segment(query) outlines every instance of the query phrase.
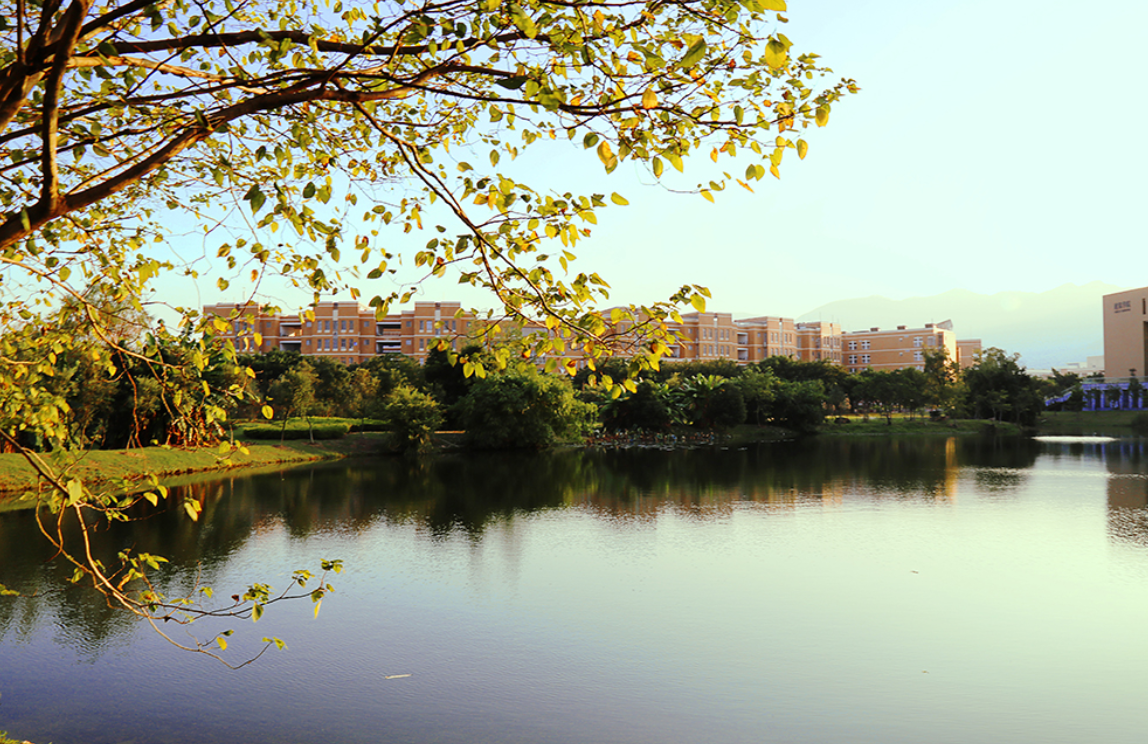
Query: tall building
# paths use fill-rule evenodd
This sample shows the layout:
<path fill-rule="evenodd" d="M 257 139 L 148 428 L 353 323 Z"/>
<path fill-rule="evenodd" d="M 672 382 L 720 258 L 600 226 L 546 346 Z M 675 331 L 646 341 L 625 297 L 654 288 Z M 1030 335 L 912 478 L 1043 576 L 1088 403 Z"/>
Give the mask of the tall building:
<path fill-rule="evenodd" d="M 1105 295 L 1103 301 L 1104 364 L 1106 375 L 1111 378 L 1148 376 L 1148 286 L 1136 289 Z"/>
<path fill-rule="evenodd" d="M 957 347 L 957 355 L 956 359 L 961 370 L 972 366 L 978 361 L 982 348 L 982 343 L 981 339 L 958 339 L 956 343 Z"/>
<path fill-rule="evenodd" d="M 842 335 L 844 346 L 844 365 L 849 372 L 858 372 L 867 369 L 886 371 L 909 367 L 924 370 L 926 352 L 931 350 L 946 349 L 951 359 L 958 359 L 957 344 L 951 321 L 939 323 L 930 323 L 921 328 L 910 328 L 899 326 L 892 330 L 883 330 L 875 327 L 865 331 L 847 332 Z"/>
<path fill-rule="evenodd" d="M 204 307 L 204 313 L 228 320 L 228 330 L 219 334 L 222 339 L 233 342 L 239 352 L 266 352 L 277 350 L 297 352 L 305 355 L 331 358 L 347 364 L 359 363 L 379 354 L 401 353 L 423 362 L 435 342 L 445 337 L 454 349 L 468 338 L 474 318 L 469 312 L 463 312 L 459 302 L 416 302 L 413 309 L 391 314 L 378 321 L 373 309 L 364 309 L 354 302 L 319 302 L 309 313 L 297 315 L 264 313 L 254 304 L 220 303 Z"/>
<path fill-rule="evenodd" d="M 798 343 L 798 349 L 800 360 L 805 362 L 830 361 L 840 364 L 842 360 L 842 334 L 840 325 L 836 323 L 818 321 L 797 323 L 796 328 Z"/>
<path fill-rule="evenodd" d="M 347 364 L 359 363 L 379 354 L 401 353 L 424 363 L 431 349 L 443 338 L 456 350 L 479 335 L 488 322 L 463 309 L 459 302 L 416 302 L 412 308 L 377 319 L 374 312 L 353 302 L 321 302 L 303 314 L 270 314 L 253 304 L 221 303 L 204 307 L 204 313 L 222 318 L 228 325 L 218 335 L 242 352 L 288 351 L 334 359 Z M 924 354 L 928 349 L 947 348 L 951 358 L 962 360 L 981 348 L 979 340 L 956 342 L 951 322 L 885 331 L 876 328 L 843 334 L 837 322 L 799 322 L 781 316 L 758 316 L 736 320 L 729 312 L 695 312 L 681 315 L 682 323 L 669 323 L 679 340 L 670 347 L 669 359 L 697 361 L 729 360 L 739 364 L 752 364 L 777 355 L 812 362 L 823 360 L 841 364 L 854 373 L 865 369 L 886 370 L 924 366 Z M 614 327 L 620 343 L 619 355 L 627 355 L 644 345 L 625 322 Z M 580 346 L 574 343 L 547 355 L 583 364 L 583 355 Z M 531 324 L 520 330 L 524 336 L 554 333 L 541 324 Z"/>

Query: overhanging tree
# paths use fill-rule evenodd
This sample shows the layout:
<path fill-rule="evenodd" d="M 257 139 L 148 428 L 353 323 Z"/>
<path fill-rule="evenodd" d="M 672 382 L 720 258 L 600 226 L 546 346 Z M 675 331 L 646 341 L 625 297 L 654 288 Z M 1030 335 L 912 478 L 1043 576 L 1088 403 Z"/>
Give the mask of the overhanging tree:
<path fill-rule="evenodd" d="M 628 344 L 651 366 L 667 351 L 667 324 L 683 301 L 704 308 L 705 289 L 686 285 L 665 301 L 605 316 L 594 309 L 609 287 L 597 273 L 572 271 L 573 253 L 606 203 L 625 204 L 623 195 L 574 194 L 559 182 L 531 185 L 508 176 L 507 162 L 528 158 L 541 142 L 564 139 L 594 155 L 608 173 L 627 160 L 643 163 L 656 179 L 698 152 L 739 164 L 739 171 L 698 183 L 695 190 L 708 199 L 735 182 L 745 187 L 778 171 L 786 152 L 806 155 L 805 128 L 826 125 L 832 104 L 856 88 L 849 79 L 814 88 L 828 72 L 813 54 L 798 54 L 782 32 L 784 0 L 455 0 L 367 5 L 286 0 L 0 0 L 0 262 L 3 278 L 0 424 L 8 445 L 35 457 L 18 431 L 33 427 L 46 449 L 66 439 L 69 411 L 47 383 L 55 359 L 76 345 L 55 315 L 65 297 L 83 306 L 93 362 L 109 367 L 113 354 L 131 356 L 160 380 L 164 406 L 179 405 L 176 389 L 165 384 L 170 336 L 158 328 L 128 349 L 109 330 L 114 321 L 83 301 L 92 286 L 103 287 L 119 307 L 140 309 L 148 284 L 164 271 L 197 271 L 162 258 L 151 246 L 165 240 L 177 212 L 198 221 L 233 276 L 279 273 L 319 294 L 344 289 L 360 297 L 360 283 L 393 271 L 392 235 L 426 230 L 430 237 L 410 259 L 431 277 L 457 270 L 461 281 L 491 290 L 508 317 L 542 320 L 553 333 L 533 336 L 538 354 L 580 344 L 592 358 L 619 343 Z M 108 515 L 122 514 L 122 500 L 99 494 L 41 460 L 51 511 L 96 506 Z M 181 357 L 194 375 L 205 371 L 211 343 L 196 340 Z M 108 592 L 107 569 L 74 555 L 78 570 Z M 148 617 L 155 603 L 121 593 L 117 600 Z M 367 294 L 379 313 L 409 293 Z M 217 405 L 204 418 L 208 426 L 227 413 Z M 124 575 L 146 569 L 138 560 Z"/>

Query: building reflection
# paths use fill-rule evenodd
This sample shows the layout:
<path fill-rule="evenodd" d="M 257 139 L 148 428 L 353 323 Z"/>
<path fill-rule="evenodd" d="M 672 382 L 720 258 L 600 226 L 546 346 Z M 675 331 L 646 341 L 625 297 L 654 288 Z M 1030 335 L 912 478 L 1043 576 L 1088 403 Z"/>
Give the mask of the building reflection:
<path fill-rule="evenodd" d="M 228 475 L 186 483 L 172 489 L 172 508 L 139 507 L 128 522 L 98 529 L 95 556 L 110 565 L 122 549 L 159 554 L 171 559 L 159 577 L 169 594 L 193 591 L 198 585 L 216 585 L 228 563 L 263 535 L 285 534 L 295 540 L 326 533 L 372 540 L 378 525 L 411 525 L 427 540 L 467 538 L 478 544 L 490 530 L 513 531 L 515 520 L 556 509 L 582 509 L 596 517 L 630 523 L 672 513 L 698 519 L 721 519 L 748 505 L 772 509 L 835 508 L 893 500 L 940 505 L 955 504 L 968 471 L 975 472 L 975 492 L 1009 493 L 1035 461 L 1039 447 L 974 439 L 823 439 L 814 441 L 668 451 L 657 449 L 600 450 L 576 449 L 540 454 L 508 453 L 445 454 L 415 461 L 399 458 L 333 462 L 273 472 Z M 71 572 L 53 558 L 28 512 L 0 513 L 0 582 L 36 597 L 32 599 L 0 602 L 0 638 L 36 624 L 36 619 L 50 612 L 68 619 L 64 625 L 96 645 L 131 624 L 124 614 L 109 609 L 91 592 L 59 589 Z M 177 504 L 186 495 L 203 505 L 199 522 L 190 521 Z M 1119 498 L 1144 506 L 1144 481 L 1135 482 L 1136 494 Z"/>
<path fill-rule="evenodd" d="M 1148 454 L 1148 442 L 1141 439 L 1119 439 L 1092 445 L 1096 454 L 1103 458 L 1108 475 L 1106 483 L 1108 535 L 1116 541 L 1148 547 Z"/>

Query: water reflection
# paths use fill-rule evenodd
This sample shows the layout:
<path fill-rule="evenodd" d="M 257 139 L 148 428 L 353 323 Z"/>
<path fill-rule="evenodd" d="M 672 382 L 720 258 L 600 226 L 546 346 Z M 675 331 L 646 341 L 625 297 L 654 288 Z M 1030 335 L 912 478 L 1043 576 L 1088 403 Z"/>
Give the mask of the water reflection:
<path fill-rule="evenodd" d="M 489 528 L 541 510 L 577 507 L 608 518 L 646 519 L 668 509 L 704 518 L 725 514 L 745 501 L 777 508 L 842 504 L 851 499 L 904 500 L 943 504 L 956 501 L 961 468 L 970 468 L 979 494 L 1005 496 L 1022 485 L 1041 448 L 1039 443 L 995 440 L 947 439 L 862 440 L 841 438 L 805 443 L 780 443 L 733 448 L 717 447 L 689 450 L 571 450 L 549 453 L 446 454 L 418 461 L 390 458 L 374 461 L 342 461 L 278 472 L 238 475 L 177 487 L 174 495 L 192 494 L 204 507 L 198 524 L 176 509 L 161 510 L 139 507 L 131 522 L 100 528 L 95 546 L 96 556 L 110 564 L 121 549 L 162 554 L 172 559 L 161 578 L 170 593 L 191 591 L 199 581 L 211 586 L 226 563 L 256 535 L 280 527 L 299 540 L 320 531 L 361 532 L 379 523 L 412 524 L 433 539 L 462 534 L 477 543 Z M 58 616 L 64 642 L 93 650 L 107 645 L 133 623 L 80 588 L 61 589 L 70 572 L 39 537 L 31 512 L 0 514 L 0 581 L 35 597 L 20 601 L 0 601 L 0 638 L 27 635 L 43 617 Z M 1145 481 L 1112 479 L 1113 504 L 1145 505 Z M 1134 525 L 1143 534 L 1143 524 L 1124 515 L 1113 524 Z M 1141 472 L 1138 458 L 1123 465 L 1130 472 Z"/>
<path fill-rule="evenodd" d="M 139 510 L 136 521 L 98 531 L 101 556 L 128 547 L 171 555 L 168 586 L 276 578 L 252 573 L 294 568 L 330 551 L 351 566 L 317 622 L 308 611 L 276 613 L 232 637 L 269 632 L 288 638 L 291 649 L 235 674 L 175 654 L 81 590 L 55 591 L 66 571 L 51 561 L 28 513 L 0 514 L 0 581 L 45 593 L 30 601 L 0 600 L 0 726 L 34 740 L 96 744 L 117 741 L 239 741 L 249 739 L 253 718 L 263 738 L 347 742 L 616 742 L 714 741 L 1016 742 L 1139 741 L 1148 656 L 1128 640 L 1148 617 L 1145 452 L 1140 443 L 1100 446 L 1009 440 L 825 439 L 816 442 L 674 452 L 577 450 L 540 455 L 448 454 L 425 460 L 345 461 L 184 486 L 205 508 L 198 524 L 177 511 Z M 147 680 L 148 690 L 120 708 L 127 680 Z"/>

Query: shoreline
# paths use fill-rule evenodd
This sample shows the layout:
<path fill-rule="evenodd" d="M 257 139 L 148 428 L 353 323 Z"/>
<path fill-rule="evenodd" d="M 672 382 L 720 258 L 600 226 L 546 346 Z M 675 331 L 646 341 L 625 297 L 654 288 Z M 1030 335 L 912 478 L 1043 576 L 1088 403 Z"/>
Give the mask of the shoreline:
<path fill-rule="evenodd" d="M 349 457 L 396 453 L 386 432 L 349 433 L 341 439 L 318 440 L 314 443 L 301 439 L 272 443 L 262 440 L 245 440 L 249 455 L 235 450 L 223 455 L 217 448 L 180 449 L 160 446 L 121 450 L 96 450 L 79 453 L 67 472 L 89 484 L 142 484 L 152 474 L 170 484 L 173 478 L 203 476 L 238 470 L 254 471 Z M 1014 424 L 968 419 L 939 421 L 895 417 L 891 425 L 881 416 L 871 416 L 868 421 L 855 419 L 847 423 L 826 422 L 809 436 L 842 437 L 947 436 L 1016 436 L 1066 433 L 1064 422 L 1043 420 L 1030 432 Z M 674 432 L 659 434 L 628 432 L 593 437 L 575 446 L 597 449 L 624 449 L 632 447 L 673 448 L 783 441 L 801 438 L 797 433 L 770 426 L 742 425 L 725 432 Z M 41 479 L 20 454 L 4 453 L 0 455 L 0 511 L 31 508 Z M 439 432 L 435 437 L 441 450 L 465 449 L 460 440 L 462 432 Z M 1114 435 L 1136 437 L 1131 429 Z"/>
<path fill-rule="evenodd" d="M 342 439 L 317 441 L 292 440 L 273 444 L 245 442 L 249 455 L 235 449 L 224 455 L 215 447 L 190 449 L 155 447 L 120 450 L 96 450 L 75 453 L 76 459 L 68 468 L 68 477 L 76 477 L 88 484 L 143 484 L 150 474 L 167 481 L 182 476 L 218 473 L 234 470 L 252 470 L 389 452 L 389 436 L 384 433 L 351 434 Z M 0 511 L 30 508 L 35 504 L 34 494 L 43 482 L 31 465 L 18 453 L 2 453 L 0 457 Z M 48 455 L 44 458 L 51 462 L 52 456 Z"/>

